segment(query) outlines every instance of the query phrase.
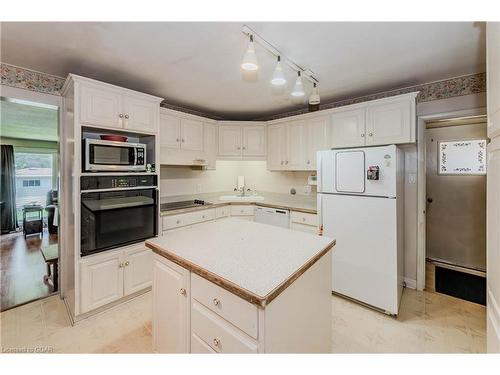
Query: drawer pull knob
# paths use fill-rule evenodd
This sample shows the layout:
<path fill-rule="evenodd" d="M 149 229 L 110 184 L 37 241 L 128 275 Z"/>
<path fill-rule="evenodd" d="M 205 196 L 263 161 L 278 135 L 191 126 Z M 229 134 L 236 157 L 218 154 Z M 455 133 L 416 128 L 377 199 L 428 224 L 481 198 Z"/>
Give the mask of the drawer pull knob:
<path fill-rule="evenodd" d="M 130 264 L 129 260 L 128 262 L 127 260 L 124 265 L 127 266 L 131 265 Z"/>
<path fill-rule="evenodd" d="M 213 299 L 213 304 L 216 306 L 220 306 L 220 300 L 219 300 L 216 298 Z"/>
<path fill-rule="evenodd" d="M 177 220 L 176 223 L 179 224 L 180 224 L 180 220 Z"/>
<path fill-rule="evenodd" d="M 303 216 L 302 221 L 305 222 L 306 220 L 305 216 L 304 218 Z"/>
<path fill-rule="evenodd" d="M 119 263 L 119 268 L 123 268 L 124 267 L 124 263 Z"/>
<path fill-rule="evenodd" d="M 185 293 L 187 293 L 185 288 L 181 288 L 180 290 L 180 294 L 184 296 L 187 294 Z"/>
<path fill-rule="evenodd" d="M 216 338 L 214 338 L 213 341 L 214 346 L 219 347 L 221 342 L 220 343 L 220 339 Z"/>

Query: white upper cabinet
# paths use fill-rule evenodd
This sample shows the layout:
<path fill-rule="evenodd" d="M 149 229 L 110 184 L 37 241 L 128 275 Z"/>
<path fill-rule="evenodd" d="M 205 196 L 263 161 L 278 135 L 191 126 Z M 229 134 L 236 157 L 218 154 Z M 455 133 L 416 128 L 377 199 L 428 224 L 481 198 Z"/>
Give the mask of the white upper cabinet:
<path fill-rule="evenodd" d="M 216 158 L 218 150 L 217 129 L 217 124 L 205 123 L 204 126 L 204 148 L 207 159 L 206 169 L 216 169 Z"/>
<path fill-rule="evenodd" d="M 329 149 L 329 141 L 328 137 L 329 127 L 329 116 L 326 115 L 313 118 L 308 120 L 307 125 L 307 140 L 308 148 L 307 146 L 308 153 L 306 163 L 306 170 L 316 170 L 316 158 L 317 151 Z"/>
<path fill-rule="evenodd" d="M 286 154 L 286 124 L 282 123 L 277 124 L 269 125 L 267 131 L 267 139 L 268 143 L 267 152 L 267 168 L 270 170 L 285 170 L 286 168 L 285 164 Z"/>
<path fill-rule="evenodd" d="M 298 120 L 287 123 L 287 156 L 285 163 L 286 168 L 290 170 L 305 170 L 307 165 L 307 125 L 306 120 Z"/>
<path fill-rule="evenodd" d="M 82 85 L 80 93 L 81 97 L 81 107 L 80 120 L 82 124 L 95 125 L 100 125 L 108 127 L 115 127 L 119 128 L 123 127 L 122 98 L 119 90 L 102 87 L 98 85 L 85 84 Z"/>
<path fill-rule="evenodd" d="M 82 124 L 89 125 L 132 130 L 141 133 L 157 133 L 159 124 L 159 114 L 161 98 L 156 97 L 85 78 L 72 75 L 71 76 L 79 86 L 80 111 L 79 120 Z"/>
<path fill-rule="evenodd" d="M 124 128 L 140 132 L 144 131 L 151 133 L 156 133 L 158 130 L 159 104 L 149 100 L 145 100 L 139 97 L 130 95 L 124 95 L 124 107 L 123 111 L 124 115 Z"/>
<path fill-rule="evenodd" d="M 336 110 L 331 116 L 331 145 L 333 148 L 348 147 L 356 147 L 365 145 L 365 108 L 346 109 L 342 109 Z"/>
<path fill-rule="evenodd" d="M 241 156 L 242 149 L 241 151 L 242 143 L 241 145 L 242 138 L 240 125 L 219 125 L 219 156 Z"/>
<path fill-rule="evenodd" d="M 366 145 L 377 145 L 390 144 L 407 143 L 412 140 L 412 132 L 411 125 L 415 123 L 411 116 L 411 102 L 407 97 L 400 100 L 390 100 L 382 102 L 372 103 L 368 104 L 367 110 L 366 127 Z"/>
<path fill-rule="evenodd" d="M 243 156 L 262 156 L 266 154 L 266 136 L 265 134 L 266 130 L 265 125 L 250 125 L 243 127 L 242 139 L 243 141 L 242 152 Z"/>
<path fill-rule="evenodd" d="M 197 151 L 203 151 L 203 122 L 195 120 L 187 119 L 181 119 L 181 148 L 186 150 Z"/>
<path fill-rule="evenodd" d="M 248 159 L 257 158 L 262 159 L 266 154 L 266 125 L 262 122 L 240 122 L 233 121 L 229 122 L 219 122 L 219 156 L 227 158 L 239 158 Z"/>
<path fill-rule="evenodd" d="M 160 118 L 160 147 L 175 149 L 180 148 L 180 126 L 181 122 L 180 118 L 169 114 L 161 113 Z"/>

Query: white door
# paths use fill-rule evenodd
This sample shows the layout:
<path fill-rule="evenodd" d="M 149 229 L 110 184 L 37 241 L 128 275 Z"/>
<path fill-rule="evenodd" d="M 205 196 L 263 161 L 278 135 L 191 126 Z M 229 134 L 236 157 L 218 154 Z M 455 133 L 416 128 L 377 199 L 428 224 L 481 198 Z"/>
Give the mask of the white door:
<path fill-rule="evenodd" d="M 122 95 L 115 90 L 95 85 L 82 84 L 80 93 L 81 97 L 80 120 L 82 124 L 88 124 L 108 127 L 123 128 Z"/>
<path fill-rule="evenodd" d="M 198 151 L 203 151 L 203 142 L 204 144 L 203 135 L 203 122 L 195 120 L 187 119 L 181 119 L 181 148 L 185 150 Z"/>
<path fill-rule="evenodd" d="M 411 128 L 412 124 L 411 117 L 411 101 L 407 97 L 402 100 L 369 104 L 367 111 L 366 140 L 366 145 L 379 145 L 405 143 L 411 142 Z"/>
<path fill-rule="evenodd" d="M 352 109 L 336 110 L 336 112 L 331 115 L 331 147 L 336 148 L 365 146 L 365 108 L 360 109 Z"/>
<path fill-rule="evenodd" d="M 142 246 L 124 250 L 124 295 L 128 295 L 150 287 L 152 282 L 152 251 L 149 249 Z"/>
<path fill-rule="evenodd" d="M 242 151 L 243 156 L 265 156 L 266 152 L 266 130 L 265 125 L 251 125 L 249 126 L 243 126 L 242 134 L 243 138 L 243 142 Z"/>
<path fill-rule="evenodd" d="M 189 271 L 173 263 L 159 257 L 155 255 L 154 259 L 153 282 L 153 338 L 154 350 L 161 353 L 189 353 L 189 323 L 190 319 L 189 312 Z"/>
<path fill-rule="evenodd" d="M 316 170 L 317 151 L 322 150 L 326 150 L 329 148 L 328 143 L 328 134 L 329 120 L 328 116 L 322 116 L 308 120 L 307 127 L 308 133 L 307 137 L 308 147 L 308 155 L 306 163 L 307 170 Z"/>
<path fill-rule="evenodd" d="M 163 148 L 180 149 L 180 118 L 170 115 L 162 113 L 160 117 L 160 147 Z"/>
<path fill-rule="evenodd" d="M 287 123 L 287 157 L 285 161 L 286 169 L 291 170 L 306 170 L 307 152 L 307 122 L 304 120 L 298 120 Z"/>
<path fill-rule="evenodd" d="M 332 290 L 341 294 L 387 311 L 397 315 L 399 303 L 398 291 L 401 287 L 402 280 L 398 280 L 397 231 L 396 199 L 360 196 L 328 194 L 322 194 L 318 200 L 324 235 L 336 239 L 335 250 L 332 254 Z"/>
<path fill-rule="evenodd" d="M 210 123 L 204 123 L 204 148 L 207 160 L 206 169 L 212 170 L 216 169 L 217 143 L 217 125 Z"/>
<path fill-rule="evenodd" d="M 242 126 L 238 125 L 219 125 L 219 156 L 241 156 L 242 152 L 241 148 L 242 146 Z"/>
<path fill-rule="evenodd" d="M 273 125 L 269 125 L 267 132 L 268 137 L 267 142 L 268 143 L 267 150 L 267 168 L 270 170 L 282 170 L 286 169 L 285 165 L 286 151 L 286 124 L 275 124 Z"/>
<path fill-rule="evenodd" d="M 80 313 L 84 313 L 117 300 L 123 296 L 123 261 L 121 252 L 113 252 L 82 259 L 80 265 L 80 277 L 81 283 L 80 287 L 81 307 Z"/>
<path fill-rule="evenodd" d="M 158 130 L 158 126 L 157 122 L 159 111 L 159 104 L 155 102 L 145 100 L 132 95 L 124 95 L 124 128 L 144 132 L 156 133 Z"/>

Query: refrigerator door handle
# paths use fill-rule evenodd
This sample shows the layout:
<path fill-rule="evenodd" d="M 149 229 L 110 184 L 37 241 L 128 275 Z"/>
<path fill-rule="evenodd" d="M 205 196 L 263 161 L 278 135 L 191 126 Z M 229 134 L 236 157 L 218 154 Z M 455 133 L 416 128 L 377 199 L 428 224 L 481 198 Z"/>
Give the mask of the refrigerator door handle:
<path fill-rule="evenodd" d="M 317 207 L 318 227 L 318 235 L 322 236 L 323 234 L 323 229 L 322 210 L 322 206 L 323 194 L 317 194 Z"/>
<path fill-rule="evenodd" d="M 317 155 L 317 192 L 322 192 L 322 177 L 321 179 L 322 173 L 322 152 L 318 152 Z"/>

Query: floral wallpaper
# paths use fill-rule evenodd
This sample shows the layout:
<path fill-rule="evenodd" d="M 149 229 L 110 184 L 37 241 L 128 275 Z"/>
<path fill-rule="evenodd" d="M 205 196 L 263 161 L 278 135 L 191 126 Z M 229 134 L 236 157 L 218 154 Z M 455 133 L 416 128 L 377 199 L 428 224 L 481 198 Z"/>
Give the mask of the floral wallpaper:
<path fill-rule="evenodd" d="M 323 110 L 378 99 L 402 94 L 417 91 L 421 91 L 417 97 L 417 102 L 424 102 L 472 94 L 486 92 L 486 73 L 479 73 L 415 86 L 392 90 L 384 92 L 351 99 L 321 104 L 320 109 Z M 1 84 L 14 87 L 56 95 L 61 95 L 61 90 L 64 84 L 65 78 L 55 76 L 18 67 L 3 63 L 0 63 L 1 73 Z M 210 115 L 186 108 L 162 102 L 160 106 L 213 119 L 220 119 Z M 267 117 L 258 120 L 269 120 L 286 117 L 299 114 L 308 113 L 308 108 L 300 109 Z"/>

